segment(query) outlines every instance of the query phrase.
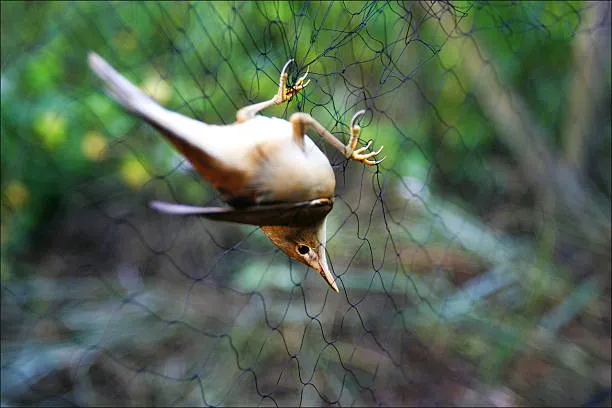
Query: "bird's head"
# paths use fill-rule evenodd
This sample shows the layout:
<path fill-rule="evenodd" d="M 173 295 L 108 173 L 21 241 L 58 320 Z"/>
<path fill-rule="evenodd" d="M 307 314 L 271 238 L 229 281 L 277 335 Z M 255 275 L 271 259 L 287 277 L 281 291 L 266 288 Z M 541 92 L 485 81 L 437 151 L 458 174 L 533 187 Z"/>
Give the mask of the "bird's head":
<path fill-rule="evenodd" d="M 339 290 L 332 275 L 327 262 L 325 249 L 326 235 L 326 219 L 324 218 L 318 222 L 311 225 L 301 226 L 261 226 L 262 231 L 266 234 L 273 243 L 290 257 L 301 262 L 317 271 L 334 290 L 339 293 Z"/>

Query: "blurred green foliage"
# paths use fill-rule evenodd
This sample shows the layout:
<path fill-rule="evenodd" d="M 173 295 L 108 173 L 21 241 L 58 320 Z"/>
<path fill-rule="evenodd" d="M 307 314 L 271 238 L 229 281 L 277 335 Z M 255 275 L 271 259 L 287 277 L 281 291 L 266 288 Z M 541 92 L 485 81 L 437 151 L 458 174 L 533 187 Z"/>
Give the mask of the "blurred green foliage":
<path fill-rule="evenodd" d="M 84 63 L 87 50 L 99 51 L 136 83 L 158 83 L 164 78 L 171 88 L 171 98 L 163 102 L 212 123 L 230 122 L 236 108 L 275 91 L 275 73 L 266 68 L 268 60 L 278 67 L 289 55 L 303 65 L 312 65 L 314 80 L 335 79 L 324 72 L 347 65 L 363 63 L 395 52 L 394 36 L 404 34 L 407 41 L 418 38 L 436 53 L 419 59 L 435 57 L 440 61 L 419 74 L 436 111 L 423 111 L 417 122 L 400 121 L 402 135 L 391 124 L 379 119 L 373 138 L 386 146 L 389 164 L 400 156 L 399 173 L 425 176 L 435 164 L 441 186 L 466 192 L 470 185 L 491 186 L 488 193 L 482 191 L 484 203 L 498 193 L 498 183 L 492 183 L 488 172 L 482 172 L 483 158 L 499 149 L 491 127 L 455 69 L 462 50 L 444 46 L 433 32 L 435 25 L 425 24 L 416 35 L 409 26 L 418 22 L 414 14 L 404 14 L 405 28 L 395 21 L 406 11 L 396 4 L 344 3 L 324 6 L 312 3 L 217 3 L 213 5 L 194 3 L 136 5 L 131 3 L 111 6 L 93 2 L 74 6 L 60 2 L 10 2 L 3 5 L 2 50 L 2 162 L 3 220 L 4 248 L 26 249 L 30 232 L 47 221 L 50 214 L 63 207 L 70 187 L 105 174 L 116 175 L 138 189 L 155 170 L 149 164 L 151 151 L 138 146 L 137 159 L 116 157 L 108 163 L 86 144 L 94 143 L 101 153 L 117 135 L 126 135 L 135 122 L 108 98 L 100 93 Z M 485 3 L 458 2 L 455 10 L 474 22 L 472 34 L 478 36 L 494 60 L 504 83 L 521 91 L 543 125 L 558 133 L 564 111 L 563 96 L 566 92 L 571 61 L 567 56 L 580 19 L 581 2 L 548 2 L 519 5 L 504 2 L 493 7 Z M 17 203 L 5 192 L 12 181 L 21 182 L 27 192 L 27 202 Z M 301 24 L 296 38 L 290 38 L 286 28 L 296 12 L 311 16 L 307 24 Z M 320 97 L 315 84 L 306 93 L 307 101 L 297 103 L 307 109 L 329 99 Z M 367 72 L 372 79 L 382 76 L 381 65 Z M 90 132 L 101 132 L 102 140 L 85 139 Z M 18 21 L 38 21 L 42 23 L 25 27 Z M 360 33 L 360 24 L 367 24 L 364 39 Z M 163 154 L 170 157 L 170 151 L 164 148 Z"/>

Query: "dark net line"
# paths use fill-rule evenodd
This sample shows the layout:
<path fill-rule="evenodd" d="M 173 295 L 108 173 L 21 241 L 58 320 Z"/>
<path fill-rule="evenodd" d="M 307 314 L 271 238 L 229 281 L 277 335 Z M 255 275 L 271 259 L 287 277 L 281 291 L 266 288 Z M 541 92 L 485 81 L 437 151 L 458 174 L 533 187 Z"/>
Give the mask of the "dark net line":
<path fill-rule="evenodd" d="M 572 317 L 590 318 L 581 306 L 609 290 L 609 216 L 609 179 L 605 177 L 606 142 L 591 142 L 585 152 L 604 167 L 575 162 L 576 182 L 557 161 L 566 112 L 558 97 L 575 76 L 587 81 L 610 72 L 610 57 L 595 60 L 591 79 L 568 57 L 581 35 L 594 41 L 610 31 L 609 4 L 591 3 L 244 2 L 146 3 L 3 5 L 2 70 L 3 402 L 28 404 L 251 405 L 366 405 L 389 406 L 585 400 L 600 380 L 572 375 L 565 381 L 583 385 L 584 390 L 548 395 L 546 383 L 532 387 L 524 363 L 540 358 L 554 370 L 565 367 L 552 355 L 532 351 L 572 344 L 559 330 Z M 334 208 L 327 223 L 327 252 L 341 294 L 332 292 L 315 271 L 289 260 L 255 227 L 161 215 L 147 208 L 152 198 L 197 205 L 223 205 L 222 201 L 154 129 L 109 101 L 85 64 L 91 49 L 173 111 L 213 124 L 232 124 L 238 108 L 270 98 L 276 91 L 281 67 L 290 58 L 296 59 L 288 77 L 291 84 L 310 67 L 311 84 L 289 103 L 268 109 L 261 114 L 286 118 L 295 111 L 307 112 L 345 143 L 350 116 L 364 108 L 360 145 L 386 146 L 387 162 L 370 168 L 347 160 L 312 131 L 308 134 L 332 162 L 337 182 Z M 586 124 L 590 133 L 609 131 L 609 78 L 590 90 L 583 96 L 600 118 Z M 41 22 L 18 38 L 18 16 Z M 541 327 L 554 334 L 545 347 L 532 339 Z M 605 309 L 600 324 L 588 326 L 593 332 L 610 326 Z M 559 190 L 569 190 L 585 200 L 578 203 Z"/>

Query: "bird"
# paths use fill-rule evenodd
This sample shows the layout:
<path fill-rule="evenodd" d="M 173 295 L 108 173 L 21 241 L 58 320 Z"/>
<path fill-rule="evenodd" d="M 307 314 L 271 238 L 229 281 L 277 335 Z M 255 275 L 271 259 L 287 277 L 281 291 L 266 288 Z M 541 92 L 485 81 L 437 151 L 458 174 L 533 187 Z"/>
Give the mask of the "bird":
<path fill-rule="evenodd" d="M 335 183 L 335 176 L 329 160 L 305 132 L 305 128 L 311 128 L 347 158 L 372 166 L 378 164 L 383 160 L 374 160 L 383 148 L 368 152 L 372 141 L 363 147 L 357 148 L 361 128 L 355 122 L 366 110 L 356 112 L 350 122 L 351 136 L 346 146 L 310 115 L 302 112 L 293 113 L 288 120 L 257 114 L 262 110 L 288 101 L 311 82 L 306 79 L 310 69 L 291 86 L 287 86 L 288 78 L 287 69 L 294 60 L 290 58 L 281 70 L 278 91 L 271 99 L 243 107 L 236 112 L 236 122 L 225 125 L 208 124 L 164 108 L 117 71 L 97 53 L 88 52 L 88 66 L 105 85 L 105 92 L 131 114 L 138 116 L 158 130 L 192 165 L 202 178 L 212 184 L 228 207 L 203 207 L 152 200 L 149 205 L 159 212 L 187 216 L 199 216 L 218 221 L 226 221 L 259 226 L 265 235 L 288 256 L 310 267 L 319 273 L 333 290 L 340 292 L 328 265 L 326 253 L 326 219 L 333 206 Z"/>

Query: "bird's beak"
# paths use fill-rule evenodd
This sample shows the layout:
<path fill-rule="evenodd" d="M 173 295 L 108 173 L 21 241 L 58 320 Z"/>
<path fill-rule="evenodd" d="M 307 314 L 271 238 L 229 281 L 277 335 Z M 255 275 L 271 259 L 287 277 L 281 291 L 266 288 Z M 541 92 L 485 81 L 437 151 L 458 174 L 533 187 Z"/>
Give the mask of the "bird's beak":
<path fill-rule="evenodd" d="M 325 249 L 324 245 L 320 245 L 318 253 L 319 257 L 319 267 L 317 270 L 325 280 L 331 287 L 335 292 L 339 293 L 339 290 L 334 278 L 329 268 L 326 257 Z"/>
<path fill-rule="evenodd" d="M 327 262 L 325 245 L 326 239 L 326 220 L 325 218 L 322 224 L 317 233 L 320 244 L 318 250 L 319 268 L 317 270 L 320 274 L 335 292 L 339 293 L 339 290 L 334 278 L 330 270 Z"/>
<path fill-rule="evenodd" d="M 338 287 L 328 265 L 325 246 L 326 238 L 326 219 L 310 225 L 304 226 L 278 226 L 274 225 L 270 226 L 262 225 L 261 229 L 275 245 L 292 258 L 301 262 L 315 270 L 321 275 L 334 291 L 339 292 Z M 298 254 L 295 245 L 296 242 L 306 242 L 312 250 L 316 252 L 316 256 L 312 256 L 307 259 Z"/>

